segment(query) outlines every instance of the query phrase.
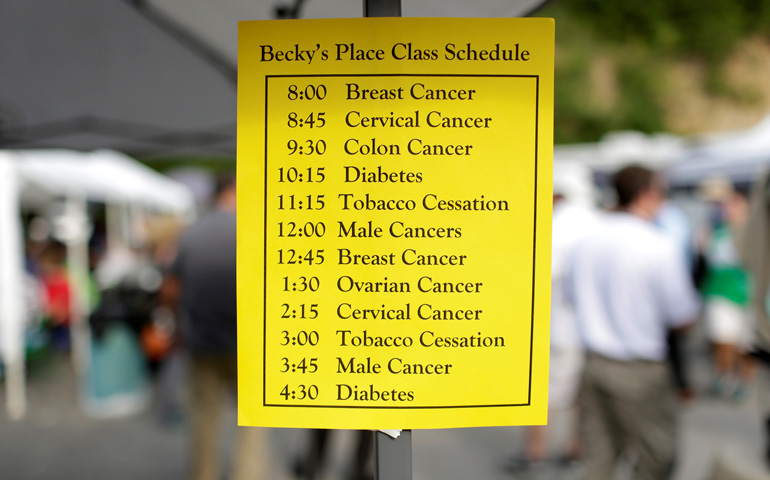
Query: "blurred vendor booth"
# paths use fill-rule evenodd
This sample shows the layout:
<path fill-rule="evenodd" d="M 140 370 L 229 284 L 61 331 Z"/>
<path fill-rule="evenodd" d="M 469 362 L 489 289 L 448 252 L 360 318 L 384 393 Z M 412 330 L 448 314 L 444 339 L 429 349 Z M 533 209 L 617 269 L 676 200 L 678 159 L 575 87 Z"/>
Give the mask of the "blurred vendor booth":
<path fill-rule="evenodd" d="M 81 404 L 88 415 L 107 416 L 135 411 L 146 401 L 146 378 L 139 373 L 144 366 L 137 364 L 133 379 L 120 386 L 120 376 L 99 374 L 104 362 L 123 362 L 121 375 L 132 369 L 124 357 L 109 355 L 104 346 L 112 344 L 113 350 L 131 348 L 136 336 L 119 334 L 123 327 L 97 331 L 96 339 L 88 316 L 99 310 L 101 293 L 116 287 L 130 271 L 140 280 L 135 281 L 148 289 L 159 287 L 160 273 L 139 267 L 154 263 L 143 249 L 153 233 L 151 225 L 161 222 L 182 227 L 194 219 L 195 201 L 189 189 L 123 154 L 112 150 L 81 152 L 66 150 L 0 150 L 0 352 L 6 388 L 6 407 L 11 418 L 22 418 L 26 409 L 25 382 L 25 363 L 31 352 L 57 340 L 69 354 L 79 378 Z M 59 296 L 59 309 L 47 316 L 65 318 L 67 333 L 59 338 L 42 339 L 32 334 L 40 329 L 41 310 L 38 293 L 41 272 L 61 264 L 60 284 L 66 287 L 48 289 L 48 298 Z"/>

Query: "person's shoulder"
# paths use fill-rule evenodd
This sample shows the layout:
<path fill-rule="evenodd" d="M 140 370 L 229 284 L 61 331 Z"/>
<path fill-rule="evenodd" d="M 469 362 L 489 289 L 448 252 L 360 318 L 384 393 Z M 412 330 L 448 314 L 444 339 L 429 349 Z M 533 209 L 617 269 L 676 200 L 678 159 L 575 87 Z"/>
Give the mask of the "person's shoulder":
<path fill-rule="evenodd" d="M 651 222 L 644 221 L 640 219 L 633 231 L 628 237 L 633 244 L 636 251 L 644 258 L 664 262 L 668 262 L 674 259 L 678 254 L 678 245 L 673 237 Z"/>
<path fill-rule="evenodd" d="M 614 246 L 618 237 L 614 220 L 609 213 L 600 211 L 594 211 L 591 215 L 581 218 L 575 218 L 573 222 L 570 222 L 569 228 L 562 228 L 562 230 L 572 230 L 571 236 L 574 240 L 574 252 L 580 255 L 587 254 L 591 255 L 597 252 L 605 251 L 609 247 Z"/>
<path fill-rule="evenodd" d="M 616 230 L 630 232 L 636 235 L 655 236 L 659 233 L 659 229 L 651 222 L 631 213 L 623 212 L 610 212 L 605 217 L 605 223 Z"/>
<path fill-rule="evenodd" d="M 574 223 L 594 222 L 600 217 L 600 212 L 595 208 L 589 205 L 569 202 L 564 202 L 564 204 L 556 207 L 553 212 L 553 217 L 555 222 Z"/>
<path fill-rule="evenodd" d="M 594 225 L 591 235 L 592 239 L 601 239 L 603 243 L 615 244 L 622 243 L 627 249 L 655 251 L 668 248 L 667 246 L 670 242 L 666 235 L 650 222 L 630 214 L 619 212 L 609 212 L 600 216 Z"/>
<path fill-rule="evenodd" d="M 615 231 L 622 230 L 623 226 L 622 218 L 619 218 L 615 212 L 599 211 L 593 211 L 590 215 L 586 215 L 580 218 L 581 223 L 588 222 L 590 226 L 590 236 L 599 237 L 606 236 Z"/>
<path fill-rule="evenodd" d="M 191 225 L 186 234 L 190 236 L 194 236 L 202 232 L 206 232 L 213 229 L 215 230 L 224 227 L 222 226 L 235 225 L 236 223 L 236 218 L 234 214 L 218 210 L 213 210 L 208 212 Z"/>
<path fill-rule="evenodd" d="M 640 218 L 632 218 L 628 224 L 630 233 L 637 243 L 646 246 L 651 249 L 664 249 L 673 248 L 673 242 L 670 236 L 663 231 L 651 221 L 647 221 Z"/>

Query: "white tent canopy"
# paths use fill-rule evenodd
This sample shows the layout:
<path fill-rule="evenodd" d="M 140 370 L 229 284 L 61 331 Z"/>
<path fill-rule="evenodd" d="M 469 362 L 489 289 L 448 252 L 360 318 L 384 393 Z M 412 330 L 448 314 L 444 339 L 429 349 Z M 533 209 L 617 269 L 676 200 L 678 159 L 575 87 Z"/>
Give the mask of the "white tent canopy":
<path fill-rule="evenodd" d="M 661 133 L 650 135 L 636 131 L 619 131 L 606 134 L 598 143 L 562 145 L 554 145 L 554 161 L 556 165 L 562 162 L 571 163 L 579 163 L 589 167 L 596 172 L 611 172 L 621 167 L 632 163 L 646 165 L 652 168 L 663 168 L 678 160 L 684 155 L 686 144 L 684 140 L 674 135 Z"/>
<path fill-rule="evenodd" d="M 17 417 L 23 415 L 25 408 L 24 383 L 24 334 L 25 314 L 21 301 L 24 280 L 22 235 L 19 209 L 25 206 L 40 209 L 54 201 L 63 200 L 73 227 L 67 240 L 70 276 L 88 269 L 87 237 L 85 227 L 87 201 L 124 206 L 124 212 L 134 209 L 192 217 L 195 206 L 193 195 L 187 188 L 120 153 L 106 150 L 87 153 L 63 150 L 28 150 L 24 151 L 0 151 L 0 265 L 0 357 L 7 368 L 6 390 L 8 399 L 7 406 L 11 415 Z M 78 368 L 84 369 L 88 336 L 82 315 L 73 302 L 73 357 Z"/>
<path fill-rule="evenodd" d="M 700 181 L 711 176 L 721 176 L 730 178 L 734 182 L 751 182 L 761 172 L 770 166 L 770 115 L 760 122 L 747 130 L 725 135 L 693 149 L 684 156 L 682 160 L 668 170 L 668 177 L 672 185 L 683 186 L 697 185 Z"/>
<path fill-rule="evenodd" d="M 0 155 L 13 163 L 19 176 L 22 204 L 39 205 L 58 197 L 65 197 L 73 194 L 82 195 L 88 200 L 106 203 L 124 203 L 141 205 L 150 210 L 166 213 L 180 213 L 191 212 L 194 208 L 194 198 L 187 188 L 121 153 L 109 150 L 104 150 L 88 153 L 65 150 L 23 150 L 19 151 L 0 151 Z"/>
<path fill-rule="evenodd" d="M 24 384 L 24 334 L 23 327 L 25 315 L 22 290 L 23 278 L 21 224 L 18 212 L 18 182 L 11 162 L 0 156 L 0 233 L 0 306 L 0 358 L 6 370 L 6 407 L 11 418 L 19 418 L 24 414 L 26 402 Z"/>
<path fill-rule="evenodd" d="M 611 132 L 595 143 L 560 145 L 554 147 L 554 165 L 562 163 L 577 163 L 590 167 L 595 173 L 609 173 L 631 163 L 640 164 L 663 171 L 672 187 L 694 187 L 707 177 L 718 176 L 725 177 L 736 183 L 750 183 L 763 171 L 770 168 L 770 114 L 765 119 L 749 129 L 730 133 L 710 136 L 708 140 L 687 139 L 669 134 L 659 134 L 649 135 L 636 131 Z"/>

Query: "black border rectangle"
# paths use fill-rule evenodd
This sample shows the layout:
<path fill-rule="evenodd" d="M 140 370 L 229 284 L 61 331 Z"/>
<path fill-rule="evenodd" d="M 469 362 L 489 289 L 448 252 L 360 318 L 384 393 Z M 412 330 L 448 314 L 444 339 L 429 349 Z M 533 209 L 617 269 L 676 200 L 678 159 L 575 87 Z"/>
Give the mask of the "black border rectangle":
<path fill-rule="evenodd" d="M 413 409 L 438 409 L 483 408 L 526 407 L 531 405 L 532 395 L 532 379 L 533 365 L 535 316 L 536 260 L 537 247 L 538 165 L 540 79 L 540 75 L 470 74 L 309 74 L 305 75 L 265 75 L 265 111 L 264 115 L 265 129 L 265 148 L 264 161 L 265 165 L 264 188 L 265 192 L 264 201 L 264 248 L 263 297 L 263 364 L 262 368 L 263 382 L 263 407 L 314 408 L 357 409 L 386 409 L 390 410 Z M 269 80 L 273 78 L 329 78 L 331 77 L 455 77 L 478 78 L 534 78 L 536 82 L 534 157 L 535 162 L 534 177 L 533 243 L 531 316 L 530 335 L 530 353 L 528 383 L 528 397 L 526 403 L 514 404 L 418 406 L 334 405 L 302 404 L 280 404 L 266 403 L 266 370 L 267 360 L 266 356 L 267 344 L 267 273 L 268 189 L 268 92 Z"/>

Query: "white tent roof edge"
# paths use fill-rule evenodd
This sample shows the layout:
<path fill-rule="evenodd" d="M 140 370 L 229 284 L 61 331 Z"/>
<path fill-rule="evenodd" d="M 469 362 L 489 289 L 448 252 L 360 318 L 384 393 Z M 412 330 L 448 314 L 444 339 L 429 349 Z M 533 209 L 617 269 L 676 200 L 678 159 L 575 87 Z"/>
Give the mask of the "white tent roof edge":
<path fill-rule="evenodd" d="M 63 197 L 73 194 L 84 195 L 88 200 L 109 203 L 126 203 L 142 205 L 150 209 L 168 213 L 182 214 L 194 211 L 195 201 L 191 191 L 179 183 L 166 177 L 120 152 L 112 150 L 101 150 L 90 152 L 52 149 L 48 150 L 14 150 L 0 151 L 14 162 L 21 184 L 20 188 L 22 203 L 44 202 L 52 197 Z"/>
<path fill-rule="evenodd" d="M 25 315 L 23 297 L 24 274 L 21 220 L 19 214 L 18 181 L 12 156 L 6 153 L 0 152 L 0 233 L 0 308 L 0 350 L 2 361 L 6 369 L 6 406 L 9 416 L 16 419 L 21 418 L 26 410 L 26 392 L 24 378 L 24 331 Z"/>

